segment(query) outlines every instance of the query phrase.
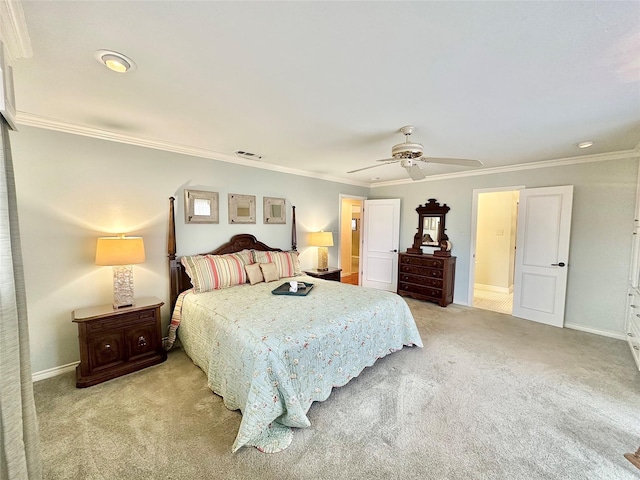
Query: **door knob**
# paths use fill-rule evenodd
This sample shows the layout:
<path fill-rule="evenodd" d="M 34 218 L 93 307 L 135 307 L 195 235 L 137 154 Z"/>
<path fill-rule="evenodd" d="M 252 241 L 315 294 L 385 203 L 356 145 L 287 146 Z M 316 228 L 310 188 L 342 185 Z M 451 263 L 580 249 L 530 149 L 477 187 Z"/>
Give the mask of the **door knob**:
<path fill-rule="evenodd" d="M 389 252 L 396 253 L 397 253 L 398 250 L 396 249 L 392 250 Z"/>
<path fill-rule="evenodd" d="M 561 262 L 552 264 L 550 265 L 555 266 L 564 267 L 565 265 L 565 263 L 564 262 Z"/>

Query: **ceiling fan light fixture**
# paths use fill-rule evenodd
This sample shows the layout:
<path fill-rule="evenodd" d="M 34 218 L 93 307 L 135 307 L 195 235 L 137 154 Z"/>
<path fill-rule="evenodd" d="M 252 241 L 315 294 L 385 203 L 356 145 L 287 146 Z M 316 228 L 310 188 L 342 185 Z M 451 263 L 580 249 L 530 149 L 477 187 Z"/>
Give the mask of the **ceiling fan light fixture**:
<path fill-rule="evenodd" d="M 136 69 L 136 63 L 128 57 L 120 53 L 108 50 L 98 50 L 94 53 L 94 57 L 102 64 L 111 70 L 118 73 L 126 73 Z"/>
<path fill-rule="evenodd" d="M 395 145 L 392 148 L 392 157 L 400 159 L 412 159 L 419 158 L 423 156 L 424 148 L 422 144 L 418 143 L 407 143 L 409 142 Z"/>

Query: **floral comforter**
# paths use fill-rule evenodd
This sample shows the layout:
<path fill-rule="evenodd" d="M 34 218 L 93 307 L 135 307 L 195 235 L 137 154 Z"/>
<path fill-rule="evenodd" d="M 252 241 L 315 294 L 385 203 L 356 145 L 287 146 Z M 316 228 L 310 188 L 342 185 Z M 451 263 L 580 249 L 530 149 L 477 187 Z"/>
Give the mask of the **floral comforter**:
<path fill-rule="evenodd" d="M 292 427 L 304 428 L 311 425 L 306 415 L 313 401 L 323 401 L 329 396 L 333 387 L 343 386 L 378 359 L 407 345 L 422 346 L 422 341 L 409 308 L 401 297 L 393 293 L 307 277 L 296 277 L 295 280 L 313 283 L 314 287 L 307 296 L 284 296 L 270 294 L 272 290 L 288 279 L 270 283 L 249 284 L 198 294 L 190 293 L 182 298 L 181 310 L 172 321 L 174 328 L 179 324 L 178 335 L 186 352 L 207 374 L 209 387 L 223 398 L 228 409 L 241 409 L 242 419 L 238 433 L 232 448 L 234 452 L 246 445 L 254 446 L 261 451 L 271 453 L 285 449 L 292 441 Z"/>

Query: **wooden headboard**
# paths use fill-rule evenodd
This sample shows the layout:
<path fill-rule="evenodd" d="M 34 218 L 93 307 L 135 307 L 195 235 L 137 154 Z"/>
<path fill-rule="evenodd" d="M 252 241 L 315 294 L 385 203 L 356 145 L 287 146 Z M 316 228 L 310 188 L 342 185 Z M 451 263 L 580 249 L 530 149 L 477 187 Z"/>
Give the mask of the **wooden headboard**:
<path fill-rule="evenodd" d="M 179 294 L 184 291 L 192 287 L 190 279 L 179 259 L 176 258 L 176 246 L 174 205 L 175 201 L 174 197 L 170 197 L 168 239 L 168 252 L 170 279 L 170 307 L 172 312 Z M 215 255 L 233 253 L 248 249 L 252 249 L 262 251 L 283 251 L 280 249 L 271 247 L 259 241 L 252 234 L 239 234 L 233 236 L 228 242 L 209 252 L 203 253 L 201 255 Z M 292 245 L 291 250 L 296 251 L 297 245 L 295 206 L 292 206 L 292 228 L 291 237 Z"/>

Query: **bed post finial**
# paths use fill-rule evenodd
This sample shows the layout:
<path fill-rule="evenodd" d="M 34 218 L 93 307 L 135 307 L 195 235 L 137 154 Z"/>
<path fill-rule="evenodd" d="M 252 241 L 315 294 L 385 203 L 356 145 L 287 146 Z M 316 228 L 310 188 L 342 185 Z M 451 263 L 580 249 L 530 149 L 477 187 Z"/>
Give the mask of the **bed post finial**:
<path fill-rule="evenodd" d="M 292 205 L 292 212 L 293 210 L 292 217 L 292 251 L 297 251 L 297 241 L 296 222 L 296 218 L 295 211 L 296 207 Z"/>

